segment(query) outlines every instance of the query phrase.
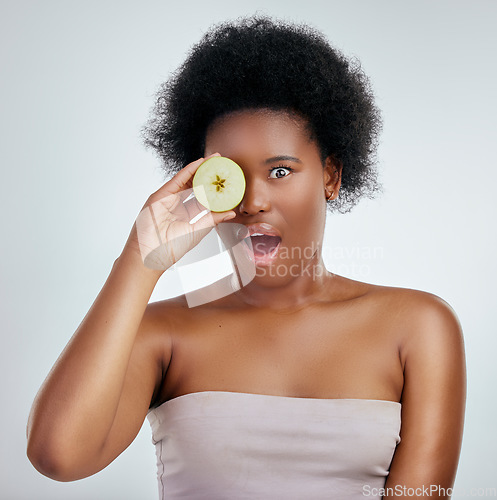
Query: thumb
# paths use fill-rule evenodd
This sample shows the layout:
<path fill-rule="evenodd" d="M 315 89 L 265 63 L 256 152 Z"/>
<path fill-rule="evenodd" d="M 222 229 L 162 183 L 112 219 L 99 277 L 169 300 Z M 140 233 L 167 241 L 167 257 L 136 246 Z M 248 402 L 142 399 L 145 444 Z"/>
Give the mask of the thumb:
<path fill-rule="evenodd" d="M 236 213 L 233 211 L 229 211 L 231 212 L 224 213 L 220 213 L 219 215 L 220 217 L 218 221 L 217 218 L 218 217 L 214 217 L 216 224 L 221 222 L 225 222 L 232 219 L 236 217 Z"/>
<path fill-rule="evenodd" d="M 193 224 L 194 231 L 199 231 L 210 230 L 218 224 L 234 218 L 237 214 L 233 211 L 228 212 L 208 212 L 203 216 L 199 220 Z"/>

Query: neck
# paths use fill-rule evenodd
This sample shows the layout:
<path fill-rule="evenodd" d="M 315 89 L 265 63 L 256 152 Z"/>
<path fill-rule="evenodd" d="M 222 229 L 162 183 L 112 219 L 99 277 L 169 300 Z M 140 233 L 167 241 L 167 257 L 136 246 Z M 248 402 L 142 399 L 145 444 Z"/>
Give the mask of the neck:
<path fill-rule="evenodd" d="M 233 294 L 235 299 L 244 303 L 244 305 L 266 309 L 284 311 L 294 311 L 320 301 L 324 296 L 328 285 L 333 276 L 326 268 L 321 258 L 316 258 L 309 261 L 302 261 L 302 266 L 298 273 L 291 273 L 287 276 L 282 277 L 277 275 L 276 271 L 270 267 L 264 268 L 264 272 L 258 272 L 251 282 Z"/>

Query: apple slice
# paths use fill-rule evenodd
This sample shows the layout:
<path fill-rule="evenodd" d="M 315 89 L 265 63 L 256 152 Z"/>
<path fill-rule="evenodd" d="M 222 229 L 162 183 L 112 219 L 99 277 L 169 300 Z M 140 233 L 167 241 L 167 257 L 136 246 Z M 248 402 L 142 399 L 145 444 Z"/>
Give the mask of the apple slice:
<path fill-rule="evenodd" d="M 237 206 L 243 198 L 245 191 L 246 184 L 243 172 L 239 165 L 230 159 L 225 157 L 213 156 L 200 165 L 196 171 L 192 183 L 194 195 L 201 204 L 209 210 L 213 212 L 222 212 L 230 210 Z"/>

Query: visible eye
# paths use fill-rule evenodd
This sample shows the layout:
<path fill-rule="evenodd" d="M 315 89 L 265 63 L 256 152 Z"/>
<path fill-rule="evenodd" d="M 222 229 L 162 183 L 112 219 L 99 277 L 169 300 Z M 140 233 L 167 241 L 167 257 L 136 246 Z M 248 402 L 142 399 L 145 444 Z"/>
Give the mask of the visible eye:
<path fill-rule="evenodd" d="M 274 179 L 275 178 L 280 178 L 285 177 L 287 176 L 287 172 L 289 173 L 293 171 L 293 169 L 289 167 L 284 166 L 280 166 L 272 168 L 270 171 L 270 173 L 269 177 Z"/>

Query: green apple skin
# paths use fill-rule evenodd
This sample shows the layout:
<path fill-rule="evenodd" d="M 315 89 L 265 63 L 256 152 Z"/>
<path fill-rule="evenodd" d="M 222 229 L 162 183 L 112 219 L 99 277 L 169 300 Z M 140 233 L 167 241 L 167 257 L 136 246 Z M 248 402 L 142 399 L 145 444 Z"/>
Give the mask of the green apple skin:
<path fill-rule="evenodd" d="M 242 170 L 239 165 L 229 158 L 223 157 L 215 156 L 210 158 L 201 164 L 196 171 L 192 181 L 194 195 L 201 204 L 209 210 L 213 212 L 224 212 L 232 209 L 240 203 L 244 196 L 246 185 L 245 177 Z"/>

